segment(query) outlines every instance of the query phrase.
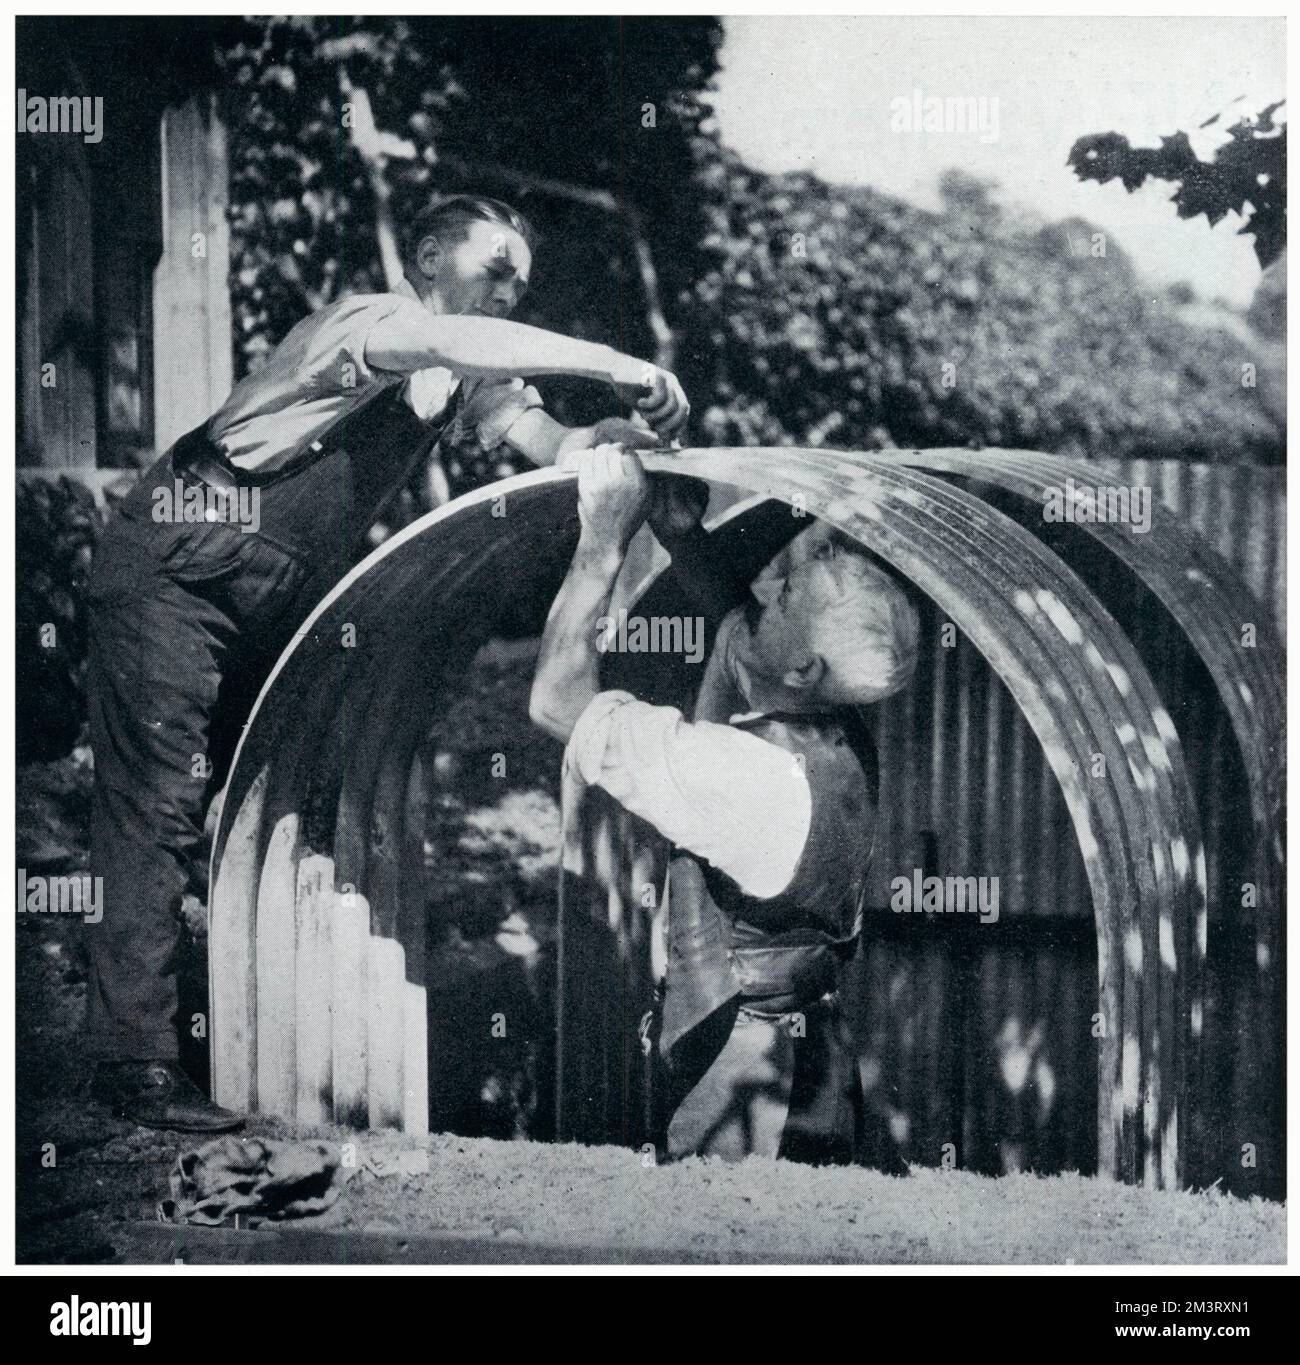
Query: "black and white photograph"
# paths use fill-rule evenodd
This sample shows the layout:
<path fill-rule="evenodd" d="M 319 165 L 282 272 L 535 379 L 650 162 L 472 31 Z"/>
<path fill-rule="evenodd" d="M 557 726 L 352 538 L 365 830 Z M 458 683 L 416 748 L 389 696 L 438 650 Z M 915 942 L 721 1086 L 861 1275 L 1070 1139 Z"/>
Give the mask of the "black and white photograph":
<path fill-rule="evenodd" d="M 212 1309 L 213 1266 L 272 1296 L 285 1267 L 326 1269 L 304 1301 L 328 1306 L 335 1273 L 456 1273 L 900 1273 L 1051 1272 L 1051 1296 L 1097 1291 L 1076 1321 L 1097 1339 L 1250 1337 L 1260 1276 L 1286 1272 L 1287 1251 L 1286 654 L 1286 20 L 1273 15 L 701 14 L 18 15 L 13 21 L 13 583 L 13 811 L 12 1266 L 44 1277 L 36 1330 L 182 1348 Z M 188 1305 L 172 1325 L 148 1316 L 154 1289 Z"/>

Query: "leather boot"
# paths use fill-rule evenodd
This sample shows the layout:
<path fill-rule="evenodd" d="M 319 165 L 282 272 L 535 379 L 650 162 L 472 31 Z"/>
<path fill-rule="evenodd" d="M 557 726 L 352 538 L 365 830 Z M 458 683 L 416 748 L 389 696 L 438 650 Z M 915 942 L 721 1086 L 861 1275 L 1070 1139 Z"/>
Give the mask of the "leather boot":
<path fill-rule="evenodd" d="M 92 1087 L 93 1097 L 109 1106 L 116 1115 L 146 1127 L 201 1134 L 230 1132 L 244 1126 L 242 1117 L 215 1104 L 204 1096 L 176 1060 L 99 1063 Z"/>

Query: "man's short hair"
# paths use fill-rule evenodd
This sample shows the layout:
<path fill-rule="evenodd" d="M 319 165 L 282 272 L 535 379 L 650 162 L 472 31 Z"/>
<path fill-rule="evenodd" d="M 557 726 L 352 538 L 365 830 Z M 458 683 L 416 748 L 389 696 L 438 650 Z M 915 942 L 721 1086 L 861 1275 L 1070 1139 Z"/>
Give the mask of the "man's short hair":
<path fill-rule="evenodd" d="M 478 195 L 458 194 L 433 200 L 409 221 L 403 239 L 403 261 L 407 266 L 413 264 L 416 251 L 425 237 L 434 236 L 445 242 L 454 243 L 464 239 L 472 223 L 480 221 L 499 224 L 518 232 L 532 251 L 535 247 L 536 235 L 528 219 L 516 209 L 500 200 Z"/>
<path fill-rule="evenodd" d="M 916 668 L 919 644 L 919 623 L 915 607 L 900 585 L 863 555 L 840 548 L 835 557 L 847 589 L 843 596 L 820 611 L 810 630 L 811 643 L 828 666 L 818 689 L 824 700 L 843 705 L 855 705 L 878 701 L 899 691 L 909 683 Z"/>

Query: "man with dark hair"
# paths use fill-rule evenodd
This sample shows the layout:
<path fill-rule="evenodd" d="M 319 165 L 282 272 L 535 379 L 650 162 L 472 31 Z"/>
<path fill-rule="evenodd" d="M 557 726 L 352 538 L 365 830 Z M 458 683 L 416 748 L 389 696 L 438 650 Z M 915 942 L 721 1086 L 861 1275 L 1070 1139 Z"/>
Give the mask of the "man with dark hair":
<path fill-rule="evenodd" d="M 610 348 L 506 321 L 529 285 L 533 234 L 523 215 L 498 201 L 458 195 L 424 210 L 408 235 L 402 287 L 392 293 L 345 297 L 300 322 L 204 425 L 184 437 L 142 477 L 105 529 L 96 554 L 90 593 L 89 720 L 95 767 L 91 869 L 102 880 L 105 914 L 89 934 L 88 1042 L 98 1065 L 93 1092 L 120 1114 L 147 1125 L 197 1132 L 227 1131 L 241 1121 L 203 1096 L 179 1065 L 176 1029 L 179 907 L 202 835 L 205 799 L 220 781 L 251 703 L 278 654 L 313 607 L 351 567 L 378 515 L 445 432 L 489 450 L 503 443 L 539 466 L 602 439 L 645 444 L 680 432 L 690 410 L 674 376 Z M 620 418 L 572 431 L 547 416 L 526 377 L 564 374 L 606 381 L 635 405 L 656 436 Z"/>
<path fill-rule="evenodd" d="M 597 786 L 672 845 L 667 878 L 667 964 L 657 1028 L 652 1029 L 667 1073 L 667 1155 L 779 1156 L 823 1163 L 852 1159 L 857 1092 L 856 1069 L 838 1039 L 834 1003 L 839 966 L 856 945 L 877 800 L 873 752 L 854 710 L 906 687 L 916 666 L 918 626 L 914 608 L 899 586 L 865 557 L 826 539 L 812 557 L 756 580 L 750 600 L 722 617 L 689 721 L 679 710 L 599 688 L 600 627 L 630 539 L 646 518 L 699 604 L 713 603 L 726 566 L 710 564 L 708 540 L 698 525 L 704 501 L 681 495 L 683 480 L 661 476 L 651 491 L 636 454 L 607 445 L 578 454 L 580 535 L 572 566 L 548 618 L 529 705 L 534 722 L 565 744 L 566 819 L 582 786 Z"/>
<path fill-rule="evenodd" d="M 530 221 L 518 210 L 503 201 L 486 196 L 459 194 L 433 200 L 411 218 L 404 233 L 403 248 L 404 259 L 412 261 L 416 246 L 427 236 L 432 235 L 449 241 L 464 237 L 474 222 L 485 221 L 509 228 L 521 236 L 531 251 L 535 251 L 537 243 L 536 234 Z"/>

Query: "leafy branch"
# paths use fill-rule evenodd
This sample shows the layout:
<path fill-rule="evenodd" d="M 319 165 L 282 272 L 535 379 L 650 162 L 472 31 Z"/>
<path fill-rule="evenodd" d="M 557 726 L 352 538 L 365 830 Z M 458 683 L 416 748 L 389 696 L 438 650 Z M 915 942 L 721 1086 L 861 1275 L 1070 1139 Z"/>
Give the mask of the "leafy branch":
<path fill-rule="evenodd" d="M 1159 148 L 1133 147 L 1124 135 L 1114 132 L 1087 135 L 1074 142 L 1067 160 L 1079 179 L 1104 184 L 1118 178 L 1130 194 L 1151 178 L 1178 186 L 1171 198 L 1181 219 L 1190 219 L 1202 214 L 1213 227 L 1231 211 L 1245 218 L 1238 235 L 1254 235 L 1256 256 L 1265 269 L 1286 249 L 1286 124 L 1272 117 L 1285 101 L 1277 101 L 1252 118 L 1246 116 L 1227 129 L 1229 141 L 1217 149 L 1211 161 L 1200 160 L 1184 131 L 1162 138 Z M 1220 118 L 1216 115 L 1201 126 L 1208 127 Z"/>

